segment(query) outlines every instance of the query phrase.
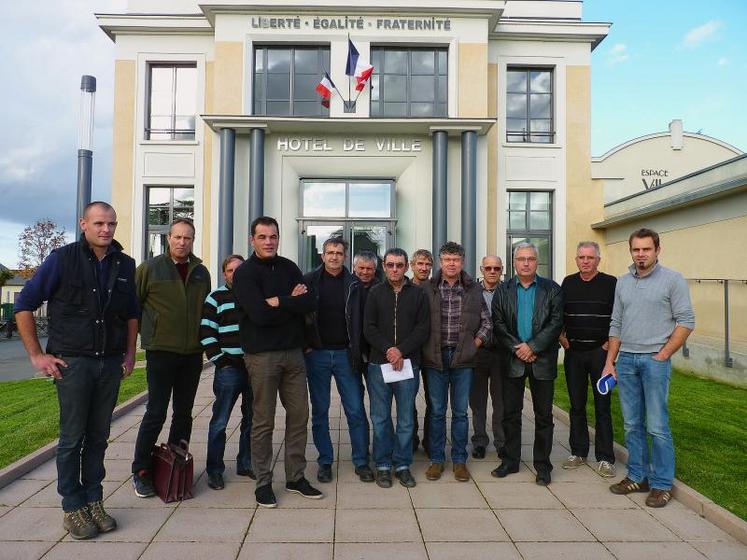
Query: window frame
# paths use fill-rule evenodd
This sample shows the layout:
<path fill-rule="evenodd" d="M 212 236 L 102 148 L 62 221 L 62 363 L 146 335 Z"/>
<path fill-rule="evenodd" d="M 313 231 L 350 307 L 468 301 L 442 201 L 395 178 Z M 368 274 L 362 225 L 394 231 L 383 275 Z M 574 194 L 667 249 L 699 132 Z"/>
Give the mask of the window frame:
<path fill-rule="evenodd" d="M 553 280 L 554 258 L 554 204 L 554 190 L 531 190 L 513 189 L 506 191 L 506 254 L 505 275 L 507 279 L 516 275 L 513 263 L 513 246 L 512 239 L 523 238 L 527 240 L 533 239 L 548 239 L 548 250 L 547 275 L 539 275 Z M 531 229 L 529 219 L 531 211 L 530 200 L 530 194 L 539 193 L 547 194 L 549 198 L 549 206 L 548 211 L 549 229 Z M 510 217 L 511 210 L 510 203 L 510 195 L 517 193 L 525 194 L 525 229 L 512 229 Z"/>
<path fill-rule="evenodd" d="M 164 235 L 168 233 L 170 226 L 174 219 L 174 212 L 175 208 L 174 199 L 175 191 L 179 189 L 192 189 L 193 193 L 192 214 L 190 218 L 194 223 L 196 211 L 196 189 L 194 185 L 179 185 L 169 184 L 165 185 L 153 184 L 149 184 L 144 186 L 144 198 L 145 202 L 144 219 L 144 229 L 143 256 L 144 260 L 151 258 L 150 253 L 150 234 Z M 151 226 L 149 219 L 151 196 L 151 189 L 170 189 L 168 208 L 169 212 L 169 216 L 166 224 L 160 224 Z"/>
<path fill-rule="evenodd" d="M 504 93 L 506 112 L 504 121 L 506 142 L 512 144 L 554 144 L 556 140 L 556 112 L 555 108 L 556 98 L 556 70 L 555 66 L 529 65 L 508 65 L 506 69 L 506 87 Z M 531 126 L 532 117 L 531 112 L 531 95 L 530 72 L 550 72 L 550 78 L 550 103 L 550 117 L 540 119 L 550 121 L 550 131 L 532 131 Z M 508 94 L 525 94 L 525 104 L 526 108 L 525 127 L 522 132 L 513 132 L 508 129 L 508 118 L 517 118 L 508 116 Z M 526 88 L 524 92 L 509 91 L 508 86 L 509 81 L 508 76 L 512 72 L 524 72 L 526 76 Z M 532 140 L 533 137 L 547 138 L 547 140 Z"/>
<path fill-rule="evenodd" d="M 405 95 L 406 115 L 387 115 L 384 109 L 386 101 L 382 94 L 377 101 L 373 101 L 373 95 L 369 95 L 369 114 L 371 119 L 402 118 L 448 118 L 449 108 L 449 49 L 448 45 L 440 46 L 371 45 L 371 60 L 373 61 L 375 52 L 381 53 L 381 69 L 374 65 L 374 72 L 368 86 L 370 91 L 375 80 L 380 92 L 385 92 L 386 88 L 382 85 L 387 74 L 382 73 L 384 56 L 387 51 L 405 51 L 407 55 L 407 69 L 404 75 L 406 87 Z M 423 116 L 412 116 L 412 103 L 427 103 L 412 100 L 412 80 L 413 76 L 418 77 L 432 76 L 434 83 L 434 99 L 432 103 L 434 110 L 433 115 Z M 434 74 L 413 74 L 412 63 L 412 52 L 434 52 Z M 438 83 L 440 77 L 446 81 L 445 96 L 444 100 L 439 98 L 439 90 Z M 445 61 L 446 67 L 445 72 L 441 73 L 438 61 L 441 51 L 445 54 Z M 379 114 L 374 114 L 374 105 L 378 106 Z M 403 76 L 403 74 L 388 73 L 394 76 Z M 443 114 L 439 113 L 439 107 L 443 107 Z"/>
<path fill-rule="evenodd" d="M 199 71 L 197 61 L 147 61 L 146 66 L 145 118 L 144 127 L 144 140 L 157 142 L 194 141 L 196 137 L 198 107 L 198 91 L 194 90 L 195 102 L 195 126 L 191 129 L 176 129 L 176 122 L 177 115 L 176 108 L 178 82 L 177 77 L 179 68 L 190 68 L 195 70 L 197 84 L 199 80 Z M 155 129 L 151 128 L 152 90 L 152 72 L 154 68 L 170 68 L 175 72 L 171 95 L 171 129 Z M 170 138 L 151 138 L 154 130 L 164 134 L 168 134 Z M 182 136 L 191 134 L 191 138 L 176 138 L 177 134 Z"/>
<path fill-rule="evenodd" d="M 329 72 L 329 66 L 331 59 L 331 47 L 329 43 L 311 44 L 263 43 L 253 43 L 252 48 L 251 73 L 252 88 L 251 115 L 261 116 L 323 118 L 329 118 L 330 108 L 322 105 L 320 97 L 318 101 L 320 109 L 320 114 L 310 115 L 295 114 L 294 103 L 301 102 L 309 102 L 310 100 L 294 100 L 295 73 L 294 62 L 296 49 L 303 50 L 316 50 L 318 62 L 321 55 L 323 59 L 319 64 L 318 80 L 322 80 L 323 72 Z M 291 60 L 289 72 L 289 96 L 288 103 L 290 111 L 286 114 L 268 114 L 267 109 L 268 98 L 267 93 L 267 62 L 269 49 L 289 50 L 291 54 Z M 258 111 L 256 106 L 258 102 L 257 95 L 258 88 L 257 81 L 257 54 L 259 50 L 263 51 L 262 74 L 264 78 L 263 98 L 259 100 L 262 110 Z M 324 67 L 324 51 L 326 51 L 327 68 Z"/>

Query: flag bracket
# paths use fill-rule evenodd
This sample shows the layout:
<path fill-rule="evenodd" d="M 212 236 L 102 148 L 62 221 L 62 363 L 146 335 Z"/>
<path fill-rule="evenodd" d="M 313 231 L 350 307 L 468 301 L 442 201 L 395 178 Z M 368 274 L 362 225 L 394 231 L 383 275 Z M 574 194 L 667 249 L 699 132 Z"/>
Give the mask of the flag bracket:
<path fill-rule="evenodd" d="M 354 99 L 350 100 L 343 100 L 344 106 L 344 112 L 347 113 L 355 113 L 356 111 L 356 101 L 357 100 Z"/>

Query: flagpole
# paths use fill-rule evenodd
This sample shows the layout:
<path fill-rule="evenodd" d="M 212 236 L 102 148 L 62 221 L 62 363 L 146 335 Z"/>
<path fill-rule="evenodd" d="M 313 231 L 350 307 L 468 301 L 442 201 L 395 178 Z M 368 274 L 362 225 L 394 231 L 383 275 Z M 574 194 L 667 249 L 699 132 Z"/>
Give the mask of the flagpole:
<path fill-rule="evenodd" d="M 351 96 L 351 77 L 352 76 L 348 75 L 348 79 L 349 93 L 347 101 L 350 102 Z M 348 46 L 348 52 L 350 52 L 350 36 L 349 31 L 347 35 L 349 41 Z"/>

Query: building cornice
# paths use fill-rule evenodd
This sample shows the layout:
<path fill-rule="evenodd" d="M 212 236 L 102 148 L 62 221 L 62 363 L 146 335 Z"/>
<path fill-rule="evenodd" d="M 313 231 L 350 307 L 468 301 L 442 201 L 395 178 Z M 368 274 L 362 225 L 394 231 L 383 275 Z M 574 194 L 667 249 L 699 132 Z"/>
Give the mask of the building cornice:
<path fill-rule="evenodd" d="M 586 42 L 591 44 L 591 51 L 595 49 L 608 34 L 611 24 L 604 22 L 585 22 L 574 20 L 553 20 L 529 19 L 523 18 L 515 20 L 503 19 L 499 21 L 494 29 L 489 35 L 489 39 L 532 40 L 570 42 Z"/>
<path fill-rule="evenodd" d="M 592 163 L 599 163 L 618 152 L 632 145 L 652 139 L 671 136 L 671 132 L 666 131 L 649 134 L 634 138 L 612 148 L 601 156 L 592 157 Z M 740 155 L 744 152 L 734 146 L 716 138 L 706 135 L 689 132 L 683 132 L 683 137 L 707 141 L 720 146 L 734 152 L 735 155 Z"/>
<path fill-rule="evenodd" d="M 114 41 L 117 35 L 134 34 L 140 35 L 155 34 L 161 35 L 166 34 L 213 35 L 215 30 L 203 14 L 97 14 L 95 16 L 101 29 Z"/>

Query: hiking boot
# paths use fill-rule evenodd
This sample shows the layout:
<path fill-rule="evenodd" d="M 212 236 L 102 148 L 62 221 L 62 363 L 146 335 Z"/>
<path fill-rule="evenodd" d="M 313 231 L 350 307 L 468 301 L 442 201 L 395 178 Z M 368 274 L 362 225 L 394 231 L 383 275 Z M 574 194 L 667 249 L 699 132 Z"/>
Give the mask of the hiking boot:
<path fill-rule="evenodd" d="M 374 482 L 374 474 L 370 466 L 366 464 L 355 468 L 355 474 L 359 476 L 360 481 L 365 482 Z"/>
<path fill-rule="evenodd" d="M 332 470 L 331 465 L 327 465 L 321 464 L 323 465 L 319 465 L 317 476 L 317 480 L 322 483 L 327 483 L 331 482 L 332 478 Z"/>
<path fill-rule="evenodd" d="M 652 488 L 648 496 L 645 501 L 645 504 L 649 507 L 655 508 L 659 508 L 663 507 L 667 505 L 671 498 L 671 491 Z"/>
<path fill-rule="evenodd" d="M 601 460 L 603 461 L 599 461 L 596 471 L 601 477 L 607 478 L 611 478 L 615 476 L 615 465 L 607 461 Z"/>
<path fill-rule="evenodd" d="M 221 473 L 208 473 L 208 479 L 207 483 L 210 488 L 216 490 L 220 490 L 225 488 L 225 484 L 224 479 Z"/>
<path fill-rule="evenodd" d="M 395 476 L 399 481 L 401 485 L 407 488 L 411 488 L 416 486 L 416 481 L 412 475 L 410 469 L 403 469 L 396 471 Z"/>
<path fill-rule="evenodd" d="M 65 512 L 64 516 L 63 525 L 64 529 L 67 530 L 72 538 L 80 540 L 93 538 L 97 536 L 99 531 L 96 524 L 92 519 L 86 507 L 70 512 Z"/>
<path fill-rule="evenodd" d="M 143 498 L 151 497 L 155 495 L 155 490 L 153 484 L 152 478 L 149 472 L 145 470 L 142 470 L 136 473 L 133 473 L 132 481 L 136 496 Z"/>
<path fill-rule="evenodd" d="M 454 464 L 453 467 L 454 476 L 457 481 L 464 482 L 468 482 L 470 479 L 470 474 L 467 468 L 466 464 L 462 463 L 460 464 Z"/>
<path fill-rule="evenodd" d="M 256 488 L 255 492 L 255 496 L 257 503 L 260 507 L 271 508 L 277 508 L 277 501 L 274 492 L 273 492 L 271 484 L 267 484 Z"/>
<path fill-rule="evenodd" d="M 629 479 L 627 476 L 619 482 L 611 485 L 609 488 L 612 493 L 620 495 L 626 495 L 635 492 L 647 492 L 650 490 L 648 481 L 644 480 L 639 483 Z"/>
<path fill-rule="evenodd" d="M 442 474 L 444 470 L 444 465 L 441 463 L 431 463 L 427 470 L 425 474 L 427 479 L 433 481 L 440 479 Z"/>
<path fill-rule="evenodd" d="M 551 482 L 551 475 L 549 469 L 538 469 L 535 479 L 536 484 L 542 486 L 548 486 Z"/>
<path fill-rule="evenodd" d="M 570 455 L 562 464 L 563 469 L 574 469 L 586 464 L 586 458 L 575 455 Z"/>
<path fill-rule="evenodd" d="M 392 484 L 391 469 L 377 469 L 376 483 L 379 487 L 384 488 L 391 488 Z"/>
<path fill-rule="evenodd" d="M 102 501 L 97 501 L 88 504 L 88 511 L 91 518 L 97 527 L 99 533 L 104 533 L 109 532 L 117 528 L 117 521 L 104 510 Z"/>
<path fill-rule="evenodd" d="M 319 499 L 323 498 L 323 493 L 311 486 L 307 479 L 303 477 L 294 482 L 286 482 L 286 491 L 299 494 L 308 499 Z"/>

